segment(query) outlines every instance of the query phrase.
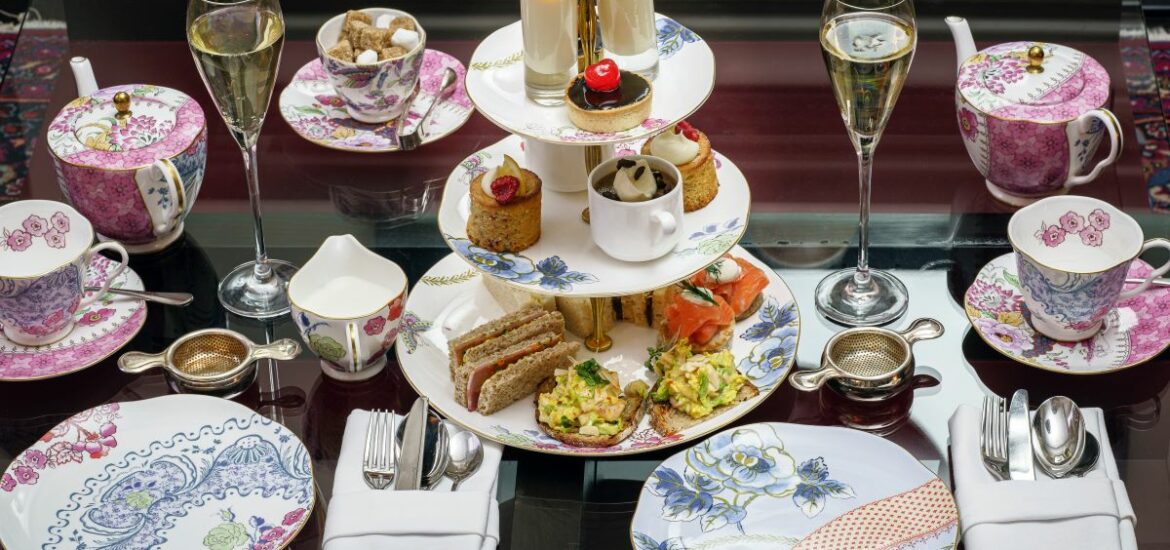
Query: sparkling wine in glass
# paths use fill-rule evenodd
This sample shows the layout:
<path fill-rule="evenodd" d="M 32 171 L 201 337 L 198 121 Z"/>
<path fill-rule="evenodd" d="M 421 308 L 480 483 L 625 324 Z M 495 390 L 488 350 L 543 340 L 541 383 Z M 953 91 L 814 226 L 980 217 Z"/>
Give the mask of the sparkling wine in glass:
<path fill-rule="evenodd" d="M 259 200 L 259 185 L 257 163 L 257 143 L 274 87 L 284 39 L 284 24 L 278 0 L 190 0 L 187 15 L 188 42 L 198 70 L 217 108 L 242 152 L 254 225 L 256 261 L 239 265 L 223 279 L 219 287 L 219 298 L 227 310 L 244 317 L 265 318 L 281 315 L 290 311 L 285 287 L 297 268 L 290 263 L 267 258 Z"/>
<path fill-rule="evenodd" d="M 859 242 L 858 266 L 832 273 L 820 282 L 816 291 L 816 303 L 819 311 L 833 321 L 852 326 L 871 326 L 891 322 L 904 314 L 908 304 L 908 293 L 905 286 L 892 274 L 869 268 L 868 247 L 869 242 L 868 227 L 871 194 L 873 153 L 896 102 L 910 68 L 916 41 L 913 0 L 825 0 L 820 40 L 824 59 L 843 120 L 858 157 L 860 197 Z"/>

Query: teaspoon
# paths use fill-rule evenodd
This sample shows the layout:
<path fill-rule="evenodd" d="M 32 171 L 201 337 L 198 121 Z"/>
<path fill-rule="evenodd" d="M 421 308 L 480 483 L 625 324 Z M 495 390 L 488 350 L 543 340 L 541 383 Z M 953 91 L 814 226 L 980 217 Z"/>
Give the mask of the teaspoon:
<path fill-rule="evenodd" d="M 1043 470 L 1054 478 L 1066 477 L 1079 463 L 1085 449 L 1086 433 L 1084 419 L 1079 409 L 1071 399 L 1061 396 L 1055 396 L 1043 402 L 1038 408 L 1033 419 L 1033 445 L 1037 461 Z"/>
<path fill-rule="evenodd" d="M 455 492 L 462 481 L 472 476 L 477 471 L 481 464 L 484 456 L 483 449 L 480 439 L 473 432 L 465 430 L 458 430 L 448 423 L 450 440 L 448 452 L 450 459 L 446 468 L 446 476 L 451 478 L 453 482 L 451 490 Z"/>
<path fill-rule="evenodd" d="M 189 293 L 171 292 L 160 292 L 142 291 L 118 288 L 109 288 L 106 292 L 110 294 L 121 295 L 140 299 L 151 302 L 155 302 L 167 305 L 181 306 L 185 306 L 189 304 L 193 301 L 193 295 Z M 85 287 L 86 292 L 93 292 L 100 291 L 101 287 Z"/>

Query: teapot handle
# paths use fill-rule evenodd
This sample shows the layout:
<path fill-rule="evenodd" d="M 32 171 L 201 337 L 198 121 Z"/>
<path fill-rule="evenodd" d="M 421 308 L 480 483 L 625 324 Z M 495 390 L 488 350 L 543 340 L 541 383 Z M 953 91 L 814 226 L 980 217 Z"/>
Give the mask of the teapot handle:
<path fill-rule="evenodd" d="M 187 199 L 181 176 L 174 164 L 168 159 L 162 159 L 137 171 L 135 178 L 146 208 L 150 215 L 154 236 L 161 236 L 169 234 L 177 227 L 185 209 Z"/>
<path fill-rule="evenodd" d="M 1087 183 L 1094 180 L 1103 169 L 1115 162 L 1118 157 L 1122 147 L 1123 134 L 1119 123 L 1114 114 L 1105 109 L 1095 109 L 1082 115 L 1072 123 L 1077 125 L 1083 133 L 1095 119 L 1102 122 L 1109 135 L 1110 143 L 1110 153 L 1106 158 L 1097 163 L 1095 167 L 1086 175 L 1074 175 L 1070 169 L 1070 176 L 1065 186 L 1069 188 Z M 1070 159 L 1071 163 L 1077 163 L 1076 159 Z"/>

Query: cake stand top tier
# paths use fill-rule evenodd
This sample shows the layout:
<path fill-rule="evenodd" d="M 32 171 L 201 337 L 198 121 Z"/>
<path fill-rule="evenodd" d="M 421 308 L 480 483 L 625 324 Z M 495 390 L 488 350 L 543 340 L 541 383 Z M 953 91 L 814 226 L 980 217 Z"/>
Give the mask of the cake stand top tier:
<path fill-rule="evenodd" d="M 653 84 L 653 97 L 650 117 L 642 125 L 625 131 L 609 133 L 592 133 L 580 129 L 570 123 L 565 106 L 543 106 L 528 99 L 525 93 L 521 22 L 517 21 L 492 33 L 477 48 L 473 54 L 465 81 L 467 93 L 478 110 L 487 118 L 505 130 L 524 137 L 555 144 L 578 145 L 596 145 L 626 142 L 648 137 L 689 116 L 701 107 L 713 90 L 715 74 L 714 54 L 700 36 L 669 17 L 658 14 L 656 22 L 660 65 L 658 75 Z"/>

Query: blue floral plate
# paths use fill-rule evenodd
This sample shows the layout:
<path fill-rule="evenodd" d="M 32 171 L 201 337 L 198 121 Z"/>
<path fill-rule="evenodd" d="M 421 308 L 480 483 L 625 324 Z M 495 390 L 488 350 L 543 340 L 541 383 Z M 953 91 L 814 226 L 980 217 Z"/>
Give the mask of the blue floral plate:
<path fill-rule="evenodd" d="M 739 246 L 730 252 L 760 267 L 768 275 L 769 285 L 764 291 L 764 304 L 756 314 L 736 325 L 731 350 L 737 361 L 737 368 L 761 390 L 759 395 L 697 425 L 670 436 L 660 436 L 645 420 L 632 436 L 611 448 L 576 448 L 551 438 L 538 429 L 534 416 L 534 404 L 531 398 L 523 399 L 503 410 L 488 416 L 468 411 L 455 401 L 453 384 L 448 371 L 448 340 L 505 313 L 482 282 L 483 275 L 454 254 L 449 255 L 429 270 L 411 290 L 395 348 L 403 374 L 417 392 L 428 397 L 432 405 L 446 417 L 488 439 L 517 448 L 550 454 L 608 456 L 648 452 L 694 440 L 723 427 L 752 410 L 767 398 L 784 379 L 792 367 L 800 334 L 799 312 L 791 291 L 776 273 Z M 643 364 L 647 357 L 647 348 L 657 345 L 656 330 L 619 321 L 610 333 L 614 341 L 613 348 L 596 355 L 582 347 L 576 358 L 583 361 L 591 357 L 619 373 L 622 387 L 636 378 L 653 385 L 653 375 Z"/>
<path fill-rule="evenodd" d="M 707 206 L 684 215 L 679 230 L 683 238 L 673 251 L 658 259 L 644 262 L 627 262 L 612 258 L 593 243 L 588 226 L 580 218 L 586 203 L 585 193 L 542 192 L 542 228 L 540 240 L 519 254 L 496 253 L 477 246 L 467 238 L 466 225 L 470 210 L 469 184 L 476 176 L 501 163 L 503 154 L 509 155 L 522 166 L 526 166 L 521 137 L 512 135 L 470 156 L 457 166 L 447 180 L 438 214 L 439 227 L 447 243 L 468 265 L 512 284 L 545 294 L 576 297 L 628 295 L 663 287 L 692 275 L 716 260 L 738 243 L 745 230 L 751 204 L 750 188 L 744 175 L 732 162 L 718 152 L 714 152 L 719 188 L 718 194 Z M 633 153 L 641 147 L 640 141 L 617 147 L 617 156 Z"/>
<path fill-rule="evenodd" d="M 213 550 L 274 550 L 286 547 L 303 527 L 314 505 L 313 473 L 307 450 L 290 430 L 234 402 L 205 396 L 173 395 L 141 401 L 109 404 L 83 411 L 59 424 L 14 459 L 0 479 L 0 545 L 11 549 L 72 550 L 127 550 L 207 548 Z"/>
<path fill-rule="evenodd" d="M 847 428 L 760 422 L 729 429 L 667 459 L 656 469 L 643 487 L 630 529 L 635 550 L 685 550 L 731 548 L 743 550 L 838 550 L 875 549 L 953 550 L 958 543 L 958 511 L 952 495 L 941 480 L 899 446 L 884 439 Z"/>

